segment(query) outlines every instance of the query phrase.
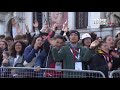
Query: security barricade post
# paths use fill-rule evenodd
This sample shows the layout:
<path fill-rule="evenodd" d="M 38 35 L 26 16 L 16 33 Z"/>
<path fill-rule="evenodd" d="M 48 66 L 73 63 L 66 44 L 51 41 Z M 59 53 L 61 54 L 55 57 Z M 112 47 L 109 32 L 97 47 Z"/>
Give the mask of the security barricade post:
<path fill-rule="evenodd" d="M 114 70 L 110 72 L 109 77 L 110 78 L 120 78 L 120 70 Z"/>
<path fill-rule="evenodd" d="M 52 68 L 41 68 L 40 71 L 36 72 L 35 69 L 36 68 L 21 67 L 0 67 L 0 78 L 105 78 L 105 75 L 100 71 L 88 70 L 84 70 L 78 71 L 80 70 L 66 69 L 61 69 L 57 70 Z"/>

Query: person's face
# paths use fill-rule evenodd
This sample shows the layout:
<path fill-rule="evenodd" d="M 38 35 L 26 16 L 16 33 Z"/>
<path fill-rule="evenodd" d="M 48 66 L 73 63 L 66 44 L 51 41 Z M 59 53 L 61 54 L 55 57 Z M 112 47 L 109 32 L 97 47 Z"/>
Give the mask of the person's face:
<path fill-rule="evenodd" d="M 91 38 L 85 38 L 84 41 L 84 45 L 86 46 L 90 46 L 91 44 Z"/>
<path fill-rule="evenodd" d="M 3 55 L 3 60 L 6 59 L 8 59 L 8 57 L 5 53 L 1 54 Z"/>
<path fill-rule="evenodd" d="M 61 39 L 57 38 L 55 41 L 55 46 L 59 48 L 60 48 L 64 45 L 64 41 Z"/>
<path fill-rule="evenodd" d="M 36 43 L 40 48 L 43 43 L 43 39 L 40 37 L 37 38 L 35 43 Z"/>
<path fill-rule="evenodd" d="M 78 36 L 76 33 L 72 33 L 71 35 L 70 33 L 70 42 L 73 43 L 77 43 L 79 41 Z"/>
<path fill-rule="evenodd" d="M 106 40 L 106 43 L 110 46 L 108 47 L 113 47 L 114 44 L 113 39 L 111 36 L 108 36 Z"/>
<path fill-rule="evenodd" d="M 109 51 L 109 47 L 107 43 L 103 43 L 101 47 L 99 48 L 105 52 L 108 52 Z"/>
<path fill-rule="evenodd" d="M 43 26 L 42 31 L 43 32 L 49 33 L 51 31 L 50 28 L 49 24 L 47 23 Z"/>
<path fill-rule="evenodd" d="M 7 40 L 7 42 L 8 46 L 9 46 L 13 45 L 14 41 L 12 40 Z"/>
<path fill-rule="evenodd" d="M 22 49 L 22 44 L 18 42 L 18 43 L 15 44 L 15 48 L 16 52 L 20 52 Z"/>
<path fill-rule="evenodd" d="M 5 43 L 1 41 L 0 44 L 0 48 L 5 49 L 6 47 Z"/>

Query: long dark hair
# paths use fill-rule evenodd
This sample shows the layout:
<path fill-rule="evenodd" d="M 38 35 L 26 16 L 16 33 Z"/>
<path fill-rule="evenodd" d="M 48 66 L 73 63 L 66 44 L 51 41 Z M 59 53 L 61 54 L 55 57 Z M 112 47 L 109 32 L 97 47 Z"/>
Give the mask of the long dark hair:
<path fill-rule="evenodd" d="M 90 32 L 92 33 L 89 33 L 92 39 L 92 41 L 95 41 L 97 38 L 97 34 L 94 32 Z"/>
<path fill-rule="evenodd" d="M 104 44 L 102 43 L 107 43 L 104 41 L 100 41 L 98 45 L 95 47 L 99 48 Z"/>
<path fill-rule="evenodd" d="M 82 41 L 82 45 L 85 46 L 84 39 Z"/>
<path fill-rule="evenodd" d="M 16 58 L 16 55 L 17 53 L 15 49 L 15 46 L 18 42 L 19 43 L 22 45 L 22 49 L 19 53 L 19 55 L 21 55 L 22 56 L 24 52 L 24 50 L 26 46 L 24 42 L 20 41 L 16 41 L 16 43 L 15 41 L 11 49 L 11 56 Z"/>
<path fill-rule="evenodd" d="M 107 38 L 112 35 L 107 35 L 107 37 L 106 35 L 104 39 L 103 37 L 103 41 L 105 41 L 106 43 Z"/>
<path fill-rule="evenodd" d="M 12 20 L 15 18 L 12 18 L 8 21 L 7 26 L 7 33 L 10 33 L 10 37 L 11 35 L 13 38 L 12 30 Z"/>
<path fill-rule="evenodd" d="M 58 39 L 56 38 L 63 40 L 64 43 L 65 41 L 65 37 L 61 35 L 56 35 L 55 34 L 54 39 Z"/>
<path fill-rule="evenodd" d="M 8 51 L 8 45 L 6 41 L 0 41 L 0 42 L 4 42 L 6 47 L 3 49 L 6 51 Z"/>
<path fill-rule="evenodd" d="M 31 45 L 32 45 L 33 48 L 36 41 L 37 38 L 41 37 L 42 39 L 42 35 L 37 35 L 37 37 L 36 35 L 32 41 Z"/>

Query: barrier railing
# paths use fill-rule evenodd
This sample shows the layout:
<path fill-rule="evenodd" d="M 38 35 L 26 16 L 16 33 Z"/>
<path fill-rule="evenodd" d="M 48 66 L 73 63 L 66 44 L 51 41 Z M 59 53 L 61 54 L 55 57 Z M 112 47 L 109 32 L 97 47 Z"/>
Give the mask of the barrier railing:
<path fill-rule="evenodd" d="M 37 72 L 36 73 L 35 68 L 18 67 L 17 67 L 0 67 L 0 78 L 105 78 L 105 76 L 102 72 L 98 71 L 88 70 L 81 70 L 81 71 L 70 69 L 61 69 L 57 70 L 52 68 L 41 68 L 39 72 Z"/>
<path fill-rule="evenodd" d="M 114 70 L 110 72 L 109 77 L 110 78 L 120 78 L 120 70 Z"/>

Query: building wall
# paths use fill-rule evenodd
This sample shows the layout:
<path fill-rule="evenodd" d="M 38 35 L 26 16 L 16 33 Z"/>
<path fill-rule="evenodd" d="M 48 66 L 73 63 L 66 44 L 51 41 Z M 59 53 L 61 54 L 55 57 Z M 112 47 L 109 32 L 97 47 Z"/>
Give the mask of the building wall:
<path fill-rule="evenodd" d="M 88 12 L 88 27 L 85 29 L 77 29 L 80 33 L 81 35 L 87 32 L 91 32 L 93 31 L 97 33 L 99 37 L 100 36 L 104 36 L 103 37 L 107 35 L 112 35 L 114 36 L 119 32 L 120 28 L 118 27 L 119 28 L 114 28 L 114 31 L 113 28 L 104 28 L 101 30 L 100 31 L 99 24 L 95 24 L 93 23 L 93 19 L 103 19 L 105 18 L 105 14 L 104 13 L 106 12 Z M 25 23 L 29 26 L 30 30 L 30 32 L 32 32 L 33 26 L 32 27 L 33 19 L 33 12 L 17 12 L 16 15 L 17 17 L 21 17 L 25 18 L 24 22 L 20 24 L 22 25 L 20 26 L 24 29 L 24 33 L 26 32 L 25 27 Z M 75 24 L 76 20 L 75 19 L 76 14 L 75 16 L 75 12 L 68 12 L 68 26 L 69 30 L 73 30 L 76 29 Z M 5 34 L 6 30 L 6 26 L 8 21 L 12 16 L 13 18 L 12 14 L 2 15 L 1 13 L 0 16 L 2 16 L 5 20 L 5 22 L 1 23 L 0 24 L 0 34 Z M 42 25 L 44 24 L 44 20 L 47 16 L 47 12 L 46 11 L 44 16 L 44 11 L 43 14 L 42 19 L 43 17 Z"/>
<path fill-rule="evenodd" d="M 5 15 L 4 14 L 0 14 L 0 35 L 4 35 L 5 30 L 4 25 L 5 27 Z"/>
<path fill-rule="evenodd" d="M 9 20 L 13 17 L 16 17 L 16 21 L 17 20 L 19 24 L 21 29 L 22 29 L 24 34 L 26 33 L 25 24 L 27 24 L 30 30 L 30 32 L 32 32 L 32 28 L 33 18 L 32 19 L 33 15 L 32 17 L 32 12 L 15 12 L 13 13 L 15 14 L 11 14 L 14 12 L 11 13 L 9 13 L 5 15 L 4 14 L 5 20 L 4 24 L 1 25 L 0 23 L 0 27 L 1 31 L 0 29 L 0 34 L 4 34 L 7 35 L 6 31 L 7 29 L 7 24 Z M 18 19 L 19 17 L 20 19 L 21 20 Z"/>
<path fill-rule="evenodd" d="M 34 12 L 25 12 L 25 20 L 26 18 L 25 22 L 28 26 L 30 30 L 31 33 L 33 30 L 33 14 L 32 13 Z"/>
<path fill-rule="evenodd" d="M 88 12 L 88 27 L 85 29 L 77 29 L 80 33 L 80 38 L 84 33 L 88 32 L 92 32 L 93 31 L 99 36 L 105 37 L 107 35 L 112 35 L 114 37 L 119 31 L 120 33 L 120 28 L 119 27 L 117 28 L 104 28 L 100 30 L 99 26 L 101 25 L 99 24 L 94 24 L 94 21 L 92 20 L 97 19 L 105 19 L 106 18 L 105 13 L 106 12 Z M 68 12 L 68 22 L 69 20 L 68 25 L 68 29 L 69 27 L 71 31 L 72 30 L 76 29 L 75 26 L 75 12 Z"/>
<path fill-rule="evenodd" d="M 17 17 L 23 20 L 18 20 L 18 21 L 20 25 L 21 30 L 22 28 L 24 35 L 26 33 L 25 24 L 28 25 L 30 31 L 31 33 L 33 29 L 32 24 L 33 26 L 32 22 L 33 24 L 33 16 L 32 12 L 16 12 L 15 18 L 16 17 Z"/>
<path fill-rule="evenodd" d="M 69 30 L 71 30 L 76 29 L 75 24 L 75 12 L 68 12 L 68 26 Z"/>

